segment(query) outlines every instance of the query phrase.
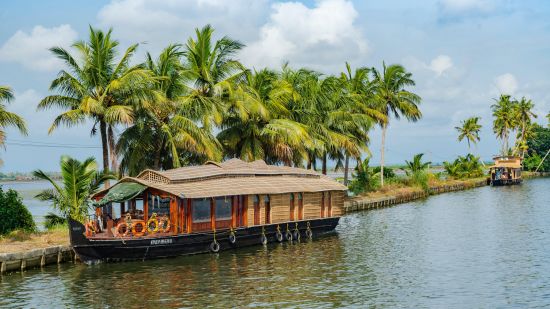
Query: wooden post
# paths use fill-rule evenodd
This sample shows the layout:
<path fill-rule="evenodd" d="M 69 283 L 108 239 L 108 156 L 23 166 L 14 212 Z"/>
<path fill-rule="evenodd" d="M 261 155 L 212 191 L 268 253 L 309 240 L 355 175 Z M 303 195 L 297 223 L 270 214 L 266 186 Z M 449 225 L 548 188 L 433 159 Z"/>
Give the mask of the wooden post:
<path fill-rule="evenodd" d="M 211 228 L 214 232 L 216 227 L 215 224 L 215 202 L 214 198 L 212 198 L 210 199 L 211 213 Z"/>

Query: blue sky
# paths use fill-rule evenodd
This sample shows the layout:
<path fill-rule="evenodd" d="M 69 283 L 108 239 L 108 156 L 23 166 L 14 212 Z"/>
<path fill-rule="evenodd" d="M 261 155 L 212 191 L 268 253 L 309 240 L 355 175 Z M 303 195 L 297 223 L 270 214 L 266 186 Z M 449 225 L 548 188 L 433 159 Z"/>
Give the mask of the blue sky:
<path fill-rule="evenodd" d="M 57 170 L 59 156 L 66 154 L 81 158 L 93 155 L 99 158 L 99 138 L 90 136 L 91 123 L 72 128 L 62 128 L 48 135 L 47 130 L 57 111 L 36 112 L 36 105 L 48 92 L 49 83 L 63 66 L 46 51 L 51 46 L 68 46 L 77 39 L 86 39 L 88 25 L 105 29 L 113 27 L 115 36 L 124 47 L 135 42 L 141 42 L 139 58 L 146 50 L 156 54 L 169 43 L 186 41 L 195 28 L 209 23 L 215 26 L 218 37 L 225 34 L 248 45 L 238 57 L 248 66 L 278 68 L 285 60 L 295 67 L 307 67 L 329 74 L 337 74 L 344 69 L 344 62 L 349 61 L 352 66 L 381 66 L 382 62 L 403 64 L 412 73 L 417 83 L 413 90 L 423 98 L 421 108 L 424 118 L 416 123 L 392 120 L 390 125 L 387 144 L 387 160 L 391 163 L 400 163 L 423 151 L 428 159 L 439 162 L 467 153 L 467 145 L 456 142 L 455 126 L 469 116 L 481 116 L 483 127 L 478 152 L 485 160 L 498 151 L 498 143 L 492 134 L 490 105 L 501 92 L 518 97 L 525 96 L 533 100 L 541 124 L 550 109 L 550 56 L 550 3 L 546 1 L 476 0 L 388 1 L 320 0 L 316 1 L 220 0 L 194 0 L 41 1 L 22 1 L 2 2 L 0 9 L 0 84 L 12 86 L 17 98 L 8 109 L 24 116 L 31 132 L 26 138 L 11 128 L 7 130 L 8 137 L 5 149 L 0 152 L 4 164 L 0 171 L 30 171 L 34 169 Z M 371 135 L 372 161 L 378 161 L 380 148 L 380 131 L 375 129 Z"/>

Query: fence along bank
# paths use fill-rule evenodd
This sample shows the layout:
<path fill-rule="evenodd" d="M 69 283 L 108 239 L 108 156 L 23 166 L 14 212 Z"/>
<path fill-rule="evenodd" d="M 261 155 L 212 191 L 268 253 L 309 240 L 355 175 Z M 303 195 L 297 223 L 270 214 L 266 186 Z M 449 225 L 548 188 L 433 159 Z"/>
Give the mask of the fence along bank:
<path fill-rule="evenodd" d="M 71 243 L 75 251 L 83 261 L 103 260 L 131 260 L 173 256 L 221 250 L 270 242 L 290 240 L 334 230 L 342 214 L 346 186 L 314 171 L 290 167 L 268 165 L 261 160 L 248 163 L 235 158 L 222 163 L 209 162 L 201 166 L 186 167 L 164 171 L 146 170 L 136 177 L 126 177 L 110 188 L 94 195 L 97 205 L 94 218 L 84 224 L 71 220 Z"/>

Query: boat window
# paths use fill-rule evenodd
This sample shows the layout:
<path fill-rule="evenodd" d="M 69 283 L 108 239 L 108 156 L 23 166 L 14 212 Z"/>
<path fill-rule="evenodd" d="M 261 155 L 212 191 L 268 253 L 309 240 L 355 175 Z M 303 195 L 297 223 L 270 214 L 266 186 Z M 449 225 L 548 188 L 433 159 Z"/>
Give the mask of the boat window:
<path fill-rule="evenodd" d="M 232 218 L 231 205 L 231 198 L 229 197 L 220 197 L 216 198 L 215 210 L 215 214 L 216 220 L 229 220 Z"/>
<path fill-rule="evenodd" d="M 165 215 L 169 215 L 170 213 L 170 197 L 162 197 L 158 195 L 149 194 L 148 197 L 148 216 L 151 217 L 153 213 L 157 213 L 158 216 Z"/>
<path fill-rule="evenodd" d="M 298 200 L 302 200 L 303 196 L 302 197 L 302 193 L 298 193 Z"/>
<path fill-rule="evenodd" d="M 253 200 L 253 202 L 254 204 L 259 203 L 259 195 L 254 195 Z"/>
<path fill-rule="evenodd" d="M 291 201 L 294 200 L 294 193 L 291 193 L 290 195 L 290 199 Z"/>
<path fill-rule="evenodd" d="M 205 198 L 203 199 L 193 199 L 192 204 L 192 219 L 194 223 L 206 222 L 210 222 L 211 218 L 211 209 L 210 200 L 209 198 Z"/>
<path fill-rule="evenodd" d="M 135 199 L 135 210 L 139 212 L 143 213 L 144 207 L 144 203 L 143 199 L 139 198 L 141 199 Z"/>
<path fill-rule="evenodd" d="M 266 195 L 264 199 L 265 203 L 269 203 L 270 201 L 270 196 L 268 195 Z"/>

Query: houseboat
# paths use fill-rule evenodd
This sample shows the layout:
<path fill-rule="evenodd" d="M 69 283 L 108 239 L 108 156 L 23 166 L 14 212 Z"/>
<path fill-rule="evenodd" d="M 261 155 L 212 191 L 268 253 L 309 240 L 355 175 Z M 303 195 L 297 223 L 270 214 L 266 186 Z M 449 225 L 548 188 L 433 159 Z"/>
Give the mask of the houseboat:
<path fill-rule="evenodd" d="M 521 158 L 516 156 L 498 156 L 493 158 L 494 162 L 494 165 L 489 167 L 490 171 L 489 173 L 490 177 L 488 179 L 489 184 L 493 186 L 511 185 L 520 184 L 522 181 L 522 177 L 521 173 L 522 167 L 521 162 Z"/>
<path fill-rule="evenodd" d="M 267 165 L 264 161 L 245 162 L 238 159 L 232 159 L 222 163 L 210 162 L 200 166 L 186 167 L 163 171 L 145 170 L 136 177 L 125 177 L 108 189 L 99 192 L 92 196 L 95 206 L 95 215 L 85 224 L 70 220 L 70 236 L 72 247 L 83 262 L 138 260 L 211 252 L 247 246 L 311 238 L 333 230 L 337 225 L 342 214 L 346 187 L 330 178 L 315 171 L 292 167 Z"/>

